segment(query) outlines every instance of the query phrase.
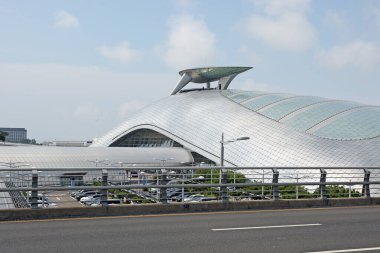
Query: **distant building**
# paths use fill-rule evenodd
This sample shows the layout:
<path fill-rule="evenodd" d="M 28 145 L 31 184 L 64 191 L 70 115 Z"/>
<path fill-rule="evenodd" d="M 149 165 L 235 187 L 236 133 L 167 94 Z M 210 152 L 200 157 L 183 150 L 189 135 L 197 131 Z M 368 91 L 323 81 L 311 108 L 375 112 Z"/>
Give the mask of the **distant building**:
<path fill-rule="evenodd" d="M 51 142 L 46 142 L 42 143 L 42 145 L 47 146 L 67 147 L 87 147 L 93 142 L 89 141 L 49 141 Z"/>
<path fill-rule="evenodd" d="M 7 142 L 20 143 L 24 143 L 27 139 L 27 130 L 24 128 L 1 128 L 0 126 L 0 131 L 8 133 L 9 134 L 5 137 L 5 141 Z"/>

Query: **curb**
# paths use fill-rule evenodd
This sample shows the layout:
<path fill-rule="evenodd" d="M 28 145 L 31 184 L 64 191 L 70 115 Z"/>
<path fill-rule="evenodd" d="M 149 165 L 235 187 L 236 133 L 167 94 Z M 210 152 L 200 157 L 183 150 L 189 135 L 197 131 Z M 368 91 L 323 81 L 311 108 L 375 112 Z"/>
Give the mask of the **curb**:
<path fill-rule="evenodd" d="M 197 212 L 237 211 L 248 210 L 263 210 L 286 209 L 316 208 L 319 207 L 335 207 L 358 206 L 380 205 L 380 198 L 342 198 L 338 199 L 312 199 L 290 200 L 267 200 L 245 201 L 223 203 L 221 202 L 183 203 L 161 204 L 125 205 L 112 205 L 105 207 L 86 207 L 64 208 L 50 208 L 28 209 L 12 209 L 0 210 L 0 221 L 28 220 L 35 219 L 70 218 L 90 217 L 111 216 L 145 215 L 154 214 L 188 213 Z"/>

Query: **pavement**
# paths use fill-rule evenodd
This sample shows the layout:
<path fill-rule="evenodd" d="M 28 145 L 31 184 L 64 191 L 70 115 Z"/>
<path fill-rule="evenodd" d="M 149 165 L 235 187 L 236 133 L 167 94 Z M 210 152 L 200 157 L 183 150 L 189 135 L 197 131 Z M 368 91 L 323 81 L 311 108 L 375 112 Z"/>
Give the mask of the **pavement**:
<path fill-rule="evenodd" d="M 53 191 L 46 194 L 46 197 L 48 197 L 49 201 L 55 204 L 57 208 L 58 207 L 65 207 L 70 208 L 75 207 L 79 207 L 83 206 L 81 203 L 70 196 L 70 192 L 68 191 Z"/>
<path fill-rule="evenodd" d="M 229 212 L 167 214 L 159 215 L 145 215 L 110 217 L 59 219 L 0 222 L 0 244 L 2 253 L 13 252 L 163 252 L 277 252 L 285 253 L 308 252 L 380 252 L 380 206 L 375 206 L 361 207 L 320 208 L 284 210 L 241 211 Z"/>
<path fill-rule="evenodd" d="M 0 209 L 10 209 L 15 208 L 15 207 L 12 200 L 10 195 L 9 192 L 0 192 Z M 5 184 L 4 182 L 0 180 L 0 188 L 6 188 Z"/>

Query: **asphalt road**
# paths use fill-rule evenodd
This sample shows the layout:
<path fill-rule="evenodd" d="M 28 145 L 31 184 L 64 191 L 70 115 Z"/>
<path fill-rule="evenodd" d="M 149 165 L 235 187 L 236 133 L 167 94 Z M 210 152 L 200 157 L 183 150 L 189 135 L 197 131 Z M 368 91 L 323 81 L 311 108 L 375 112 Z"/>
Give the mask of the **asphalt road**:
<path fill-rule="evenodd" d="M 338 252 L 380 252 L 380 207 L 366 207 L 264 211 L 163 215 L 75 219 L 39 221 L 0 222 L 0 252 L 104 252 L 234 252 L 317 252 L 321 251 Z M 346 251 L 349 249 L 362 249 L 357 251 Z"/>

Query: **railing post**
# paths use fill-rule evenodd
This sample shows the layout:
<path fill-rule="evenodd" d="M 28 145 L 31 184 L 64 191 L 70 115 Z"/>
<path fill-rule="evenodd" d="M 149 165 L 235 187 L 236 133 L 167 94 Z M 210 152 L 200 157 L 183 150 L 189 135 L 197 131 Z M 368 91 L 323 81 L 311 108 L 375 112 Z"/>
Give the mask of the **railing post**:
<path fill-rule="evenodd" d="M 167 204 L 167 188 L 160 188 L 160 202 L 163 204 Z M 167 183 L 167 173 L 166 169 L 161 169 L 161 181 L 158 183 L 161 185 L 166 185 Z"/>
<path fill-rule="evenodd" d="M 38 171 L 36 170 L 32 170 L 32 188 L 34 188 L 37 190 L 32 190 L 31 193 L 31 208 L 38 208 L 38 175 Z"/>
<path fill-rule="evenodd" d="M 278 185 L 274 185 L 273 187 L 272 185 L 272 192 L 273 200 L 278 200 L 279 198 L 279 190 Z M 278 184 L 279 180 L 279 171 L 276 169 L 272 169 L 273 175 L 272 183 L 277 184 Z"/>
<path fill-rule="evenodd" d="M 101 205 L 104 207 L 108 206 L 108 201 L 107 203 L 108 195 L 108 189 L 101 189 Z M 108 186 L 108 173 L 107 169 L 102 169 L 102 186 L 104 187 Z"/>
<path fill-rule="evenodd" d="M 370 184 L 369 186 L 370 178 L 370 171 L 368 169 L 364 169 L 364 183 L 362 189 L 362 196 L 365 196 L 366 198 L 370 198 Z"/>
<path fill-rule="evenodd" d="M 227 203 L 228 202 L 228 198 L 227 187 L 225 186 L 221 186 L 221 193 L 222 201 L 223 203 Z M 223 168 L 222 171 L 221 184 L 227 184 L 227 170 Z"/>
<path fill-rule="evenodd" d="M 327 199 L 326 185 L 324 184 L 320 184 L 320 197 L 323 199 Z M 320 171 L 321 175 L 320 173 L 320 183 L 326 183 L 327 174 L 326 170 L 325 170 L 321 168 Z"/>

